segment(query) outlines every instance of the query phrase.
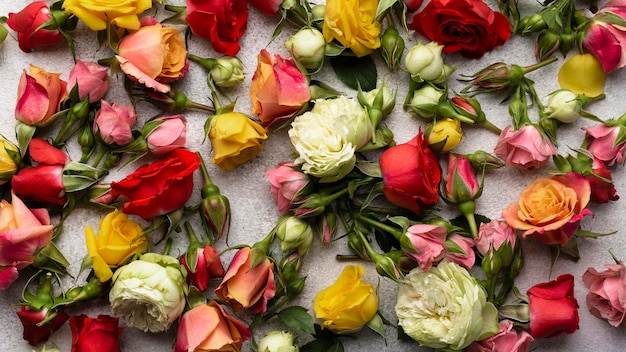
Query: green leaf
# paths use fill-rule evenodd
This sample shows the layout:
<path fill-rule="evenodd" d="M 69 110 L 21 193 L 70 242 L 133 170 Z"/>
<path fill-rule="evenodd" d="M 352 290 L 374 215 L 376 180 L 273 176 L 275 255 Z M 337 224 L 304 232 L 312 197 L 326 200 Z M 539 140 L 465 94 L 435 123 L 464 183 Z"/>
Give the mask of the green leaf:
<path fill-rule="evenodd" d="M 342 82 L 352 89 L 357 90 L 360 83 L 360 85 L 363 91 L 369 91 L 376 88 L 377 76 L 376 66 L 372 57 L 370 56 L 365 56 L 360 58 L 347 56 L 338 56 L 330 59 L 331 65 L 337 76 Z"/>
<path fill-rule="evenodd" d="M 311 334 L 315 334 L 315 331 L 313 319 L 306 309 L 300 306 L 292 306 L 284 309 L 278 313 L 279 319 L 285 324 L 291 328 L 295 329 Z"/>
<path fill-rule="evenodd" d="M 318 339 L 306 344 L 300 348 L 300 352 L 343 352 L 344 350 L 343 346 L 340 341 L 335 338 L 331 339 Z"/>

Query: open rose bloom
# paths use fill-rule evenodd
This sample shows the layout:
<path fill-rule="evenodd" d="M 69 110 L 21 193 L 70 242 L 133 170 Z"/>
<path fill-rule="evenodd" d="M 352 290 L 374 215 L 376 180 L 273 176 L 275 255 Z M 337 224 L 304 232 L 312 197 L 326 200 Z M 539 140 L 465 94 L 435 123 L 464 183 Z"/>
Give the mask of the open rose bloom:
<path fill-rule="evenodd" d="M 622 261 L 616 264 L 605 264 L 606 271 L 599 271 L 594 268 L 588 268 L 583 277 L 583 281 L 589 290 L 586 297 L 586 303 L 589 310 L 596 317 L 607 320 L 613 326 L 617 327 L 619 326 L 626 327 L 626 322 L 624 319 L 626 315 L 626 270 Z"/>

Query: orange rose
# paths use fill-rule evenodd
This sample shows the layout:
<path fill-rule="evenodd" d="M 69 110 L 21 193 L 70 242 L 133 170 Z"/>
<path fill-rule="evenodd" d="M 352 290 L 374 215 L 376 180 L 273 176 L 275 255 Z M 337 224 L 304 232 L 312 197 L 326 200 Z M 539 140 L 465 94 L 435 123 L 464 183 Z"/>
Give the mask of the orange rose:
<path fill-rule="evenodd" d="M 508 224 L 515 229 L 523 230 L 522 237 L 532 235 L 545 244 L 555 244 L 566 245 L 570 239 L 575 233 L 582 218 L 592 213 L 586 207 L 590 200 L 591 192 L 590 184 L 586 178 L 577 173 L 570 172 L 566 174 L 553 176 L 549 178 L 541 178 L 536 180 L 520 194 L 519 204 L 513 204 L 504 210 L 502 215 Z"/>

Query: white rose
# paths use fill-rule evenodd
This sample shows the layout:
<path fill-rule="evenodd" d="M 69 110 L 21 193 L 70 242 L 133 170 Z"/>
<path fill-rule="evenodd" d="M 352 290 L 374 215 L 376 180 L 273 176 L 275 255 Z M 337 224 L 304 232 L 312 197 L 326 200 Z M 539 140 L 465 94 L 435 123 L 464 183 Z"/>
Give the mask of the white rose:
<path fill-rule="evenodd" d="M 159 332 L 167 330 L 170 326 L 183 312 L 185 305 L 185 297 L 187 290 L 185 269 L 174 257 L 152 253 L 148 253 L 141 256 L 141 258 L 121 267 L 113 274 L 112 285 L 109 296 L 112 309 L 112 313 L 123 318 L 129 326 L 135 327 L 144 331 Z"/>
<path fill-rule="evenodd" d="M 437 349 L 452 350 L 461 350 L 473 342 L 494 334 L 498 331 L 497 310 L 493 304 L 486 301 L 486 292 L 469 273 L 467 270 L 457 264 L 443 260 L 436 266 L 425 272 L 418 267 L 414 269 L 406 276 L 403 284 L 399 286 L 397 303 L 395 309 L 399 320 L 399 324 L 407 334 L 422 345 Z"/>
<path fill-rule="evenodd" d="M 355 146 L 346 139 L 347 129 L 339 123 L 335 117 L 328 115 L 322 115 L 311 112 L 307 112 L 295 118 L 288 133 L 292 144 L 299 155 L 294 162 L 301 165 L 304 173 L 320 178 L 320 182 L 334 182 L 348 174 L 353 168 L 356 162 L 355 151 Z"/>
<path fill-rule="evenodd" d="M 353 144 L 357 151 L 367 143 L 372 138 L 373 128 L 371 122 L 367 113 L 356 100 L 351 99 L 344 96 L 339 96 L 338 98 L 330 99 L 320 99 L 316 100 L 311 112 L 323 115 L 332 116 L 335 120 L 340 132 L 344 134 L 348 142 Z"/>
<path fill-rule="evenodd" d="M 571 123 L 576 121 L 580 115 L 582 104 L 578 97 L 578 95 L 567 89 L 560 89 L 550 94 L 549 97 L 547 106 L 544 111 L 544 112 L 548 118 L 552 118 L 564 123 Z"/>
<path fill-rule="evenodd" d="M 443 45 L 439 45 L 435 42 L 431 42 L 424 46 L 421 42 L 409 49 L 409 50 L 405 57 L 405 66 L 408 73 L 410 73 L 413 79 L 418 82 L 429 81 L 439 83 L 447 78 L 446 73 L 446 69 L 442 55 Z"/>
<path fill-rule="evenodd" d="M 286 331 L 271 331 L 265 335 L 263 339 L 259 342 L 257 352 L 298 352 L 299 348 L 294 342 L 295 337 L 293 333 Z"/>

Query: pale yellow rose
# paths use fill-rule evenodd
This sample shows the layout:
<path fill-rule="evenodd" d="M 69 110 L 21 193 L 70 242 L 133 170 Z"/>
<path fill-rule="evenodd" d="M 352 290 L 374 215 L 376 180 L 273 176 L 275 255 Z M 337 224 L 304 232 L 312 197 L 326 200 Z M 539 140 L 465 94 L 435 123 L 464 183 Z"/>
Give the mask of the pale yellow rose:
<path fill-rule="evenodd" d="M 105 30 L 108 22 L 121 28 L 132 30 L 137 30 L 140 26 L 138 15 L 152 7 L 152 0 L 65 0 L 62 5 L 64 10 L 68 13 L 76 16 L 92 30 L 97 31 Z"/>
<path fill-rule="evenodd" d="M 95 274 L 102 282 L 109 280 L 113 274 L 111 267 L 117 267 L 126 263 L 133 255 L 147 252 L 148 244 L 146 237 L 141 235 L 143 231 L 140 225 L 133 221 L 129 220 L 127 215 L 115 210 L 104 217 L 100 222 L 97 237 L 92 227 L 88 225 L 85 230 L 86 242 L 89 255 L 92 259 L 92 263 Z"/>
<path fill-rule="evenodd" d="M 210 124 L 210 129 L 208 133 L 209 138 L 214 151 L 213 162 L 222 169 L 229 171 L 246 162 L 263 150 L 261 142 L 268 138 L 265 129 L 245 115 L 238 112 L 230 112 L 212 116 Z"/>
<path fill-rule="evenodd" d="M 378 0 L 328 0 L 326 4 L 323 27 L 323 35 L 327 42 L 331 42 L 334 38 L 344 46 L 352 50 L 356 56 L 361 57 L 369 54 L 375 49 L 380 48 L 380 40 L 381 24 L 375 20 L 375 17 L 378 5 Z"/>
<path fill-rule="evenodd" d="M 371 320 L 375 316 L 378 309 L 378 298 L 372 285 L 366 283 L 362 280 L 365 270 L 360 266 L 349 265 L 345 267 L 342 273 L 334 284 L 324 289 L 317 294 L 314 300 L 314 310 L 317 318 L 322 320 L 321 326 L 338 333 L 348 333 L 358 330 Z"/>

